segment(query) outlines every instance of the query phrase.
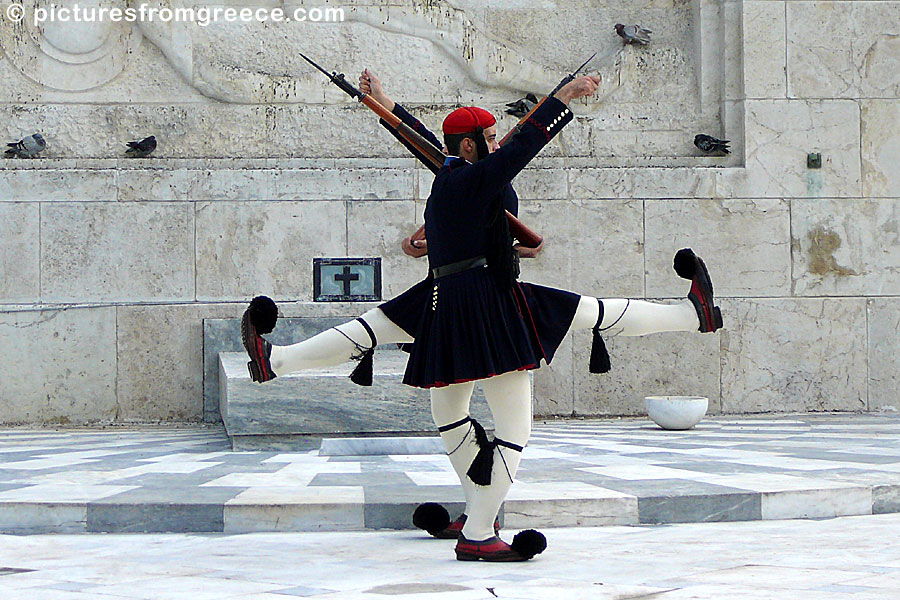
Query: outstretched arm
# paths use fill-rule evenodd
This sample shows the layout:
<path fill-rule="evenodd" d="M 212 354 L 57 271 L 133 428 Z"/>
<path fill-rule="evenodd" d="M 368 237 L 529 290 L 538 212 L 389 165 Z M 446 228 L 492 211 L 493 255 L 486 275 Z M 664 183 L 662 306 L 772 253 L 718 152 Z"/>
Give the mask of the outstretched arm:
<path fill-rule="evenodd" d="M 367 94 L 398 117 L 403 122 L 438 148 L 442 148 L 443 145 L 434 134 L 400 105 L 393 101 L 384 91 L 380 81 L 367 67 L 359 77 L 360 90 Z M 379 120 L 381 124 L 417 158 L 435 174 L 439 168 L 424 155 L 412 146 L 394 129 L 383 120 Z"/>
<path fill-rule="evenodd" d="M 402 121 L 438 147 L 441 146 L 436 137 L 416 119 L 398 104 L 393 101 L 384 91 L 380 81 L 367 67 L 359 77 L 359 86 L 361 91 L 368 94 L 380 104 L 398 116 Z M 415 258 L 419 258 L 427 254 L 427 241 L 423 239 L 413 240 L 410 235 L 402 241 L 401 246 L 404 253 Z M 434 171 L 431 161 L 422 155 L 382 119 L 380 123 L 412 153 L 422 162 Z"/>
<path fill-rule="evenodd" d="M 453 175 L 460 186 L 473 192 L 467 196 L 478 203 L 477 196 L 499 202 L 500 190 L 510 182 L 559 132 L 574 117 L 567 106 L 572 100 L 594 94 L 598 90 L 599 78 L 586 76 L 572 81 L 557 92 L 555 97 L 549 97 L 532 115 L 523 125 L 521 129 L 507 144 L 471 165 L 456 171 Z M 485 215 L 494 215 L 496 206 L 482 206 Z"/>

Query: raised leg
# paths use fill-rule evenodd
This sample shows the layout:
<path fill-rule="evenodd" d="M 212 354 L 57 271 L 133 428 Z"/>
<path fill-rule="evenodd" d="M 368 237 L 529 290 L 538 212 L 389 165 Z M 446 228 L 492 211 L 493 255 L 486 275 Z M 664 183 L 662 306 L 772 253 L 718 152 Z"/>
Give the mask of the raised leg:
<path fill-rule="evenodd" d="M 359 354 L 361 348 L 369 348 L 372 343 L 370 337 L 363 324 L 358 320 L 352 320 L 318 334 L 302 342 L 287 346 L 272 346 L 269 358 L 273 372 L 279 376 L 301 370 L 338 365 L 348 361 Z M 380 309 L 374 308 L 359 317 L 368 324 L 375 336 L 378 344 L 401 343 L 413 342 L 413 338 L 386 317 Z"/>

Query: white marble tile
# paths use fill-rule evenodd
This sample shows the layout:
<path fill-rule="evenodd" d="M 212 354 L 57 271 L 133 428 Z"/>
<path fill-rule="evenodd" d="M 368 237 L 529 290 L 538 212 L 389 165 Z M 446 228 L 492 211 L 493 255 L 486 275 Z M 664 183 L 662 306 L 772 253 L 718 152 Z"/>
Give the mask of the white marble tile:
<path fill-rule="evenodd" d="M 761 499 L 762 519 L 821 518 L 830 518 L 838 516 L 863 515 L 872 513 L 872 491 L 870 487 L 855 487 L 824 489 L 817 483 L 812 486 L 820 489 L 764 492 Z"/>
<path fill-rule="evenodd" d="M 622 465 L 603 467 L 582 467 L 577 470 L 621 479 L 637 481 L 638 480 L 667 479 L 697 479 L 698 473 L 681 469 L 677 469 L 647 464 L 641 464 L 639 465 Z"/>
<path fill-rule="evenodd" d="M 253 489 L 244 492 L 226 503 L 224 511 L 224 528 L 226 533 L 261 531 L 340 531 L 359 530 L 364 528 L 363 487 L 349 486 L 333 486 L 328 488 L 314 487 L 302 489 L 283 489 L 278 491 Z"/>
<path fill-rule="evenodd" d="M 460 481 L 454 470 L 451 469 L 446 471 L 410 472 L 405 473 L 417 486 L 448 486 L 459 485 Z"/>
<path fill-rule="evenodd" d="M 139 486 L 108 485 L 56 484 L 39 484 L 32 486 L 0 492 L 0 502 L 45 502 L 69 504 L 94 501 L 135 489 Z"/>
<path fill-rule="evenodd" d="M 89 591 L 95 594 L 127 597 L 144 600 L 182 600 L 186 598 L 197 600 L 216 600 L 221 598 L 238 596 L 258 592 L 270 591 L 283 588 L 280 584 L 272 584 L 205 577 L 162 577 L 162 578 L 142 580 L 138 586 L 131 582 L 93 588 Z"/>

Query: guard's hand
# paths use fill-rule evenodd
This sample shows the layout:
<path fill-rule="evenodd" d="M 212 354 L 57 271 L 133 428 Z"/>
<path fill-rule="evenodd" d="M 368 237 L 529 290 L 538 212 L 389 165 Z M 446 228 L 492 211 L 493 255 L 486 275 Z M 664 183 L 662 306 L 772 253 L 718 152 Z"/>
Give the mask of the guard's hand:
<path fill-rule="evenodd" d="M 572 100 L 592 95 L 596 93 L 599 87 L 601 81 L 600 77 L 587 75 L 578 78 L 568 83 L 555 94 L 555 97 L 566 104 L 569 104 Z"/>
<path fill-rule="evenodd" d="M 402 243 L 402 248 L 404 253 L 415 258 L 419 258 L 426 255 L 428 253 L 427 246 L 427 242 L 425 239 L 412 241 L 410 237 L 405 237 Z"/>
<path fill-rule="evenodd" d="M 384 92 L 381 82 L 370 69 L 366 68 L 361 74 L 359 78 L 359 87 L 362 92 L 368 94 L 379 103 L 389 110 L 393 110 L 394 103 Z"/>
<path fill-rule="evenodd" d="M 538 254 L 542 251 L 544 244 L 543 240 L 538 247 L 532 248 L 527 247 L 520 244 L 515 244 L 514 247 L 519 253 L 520 258 L 536 258 Z"/>

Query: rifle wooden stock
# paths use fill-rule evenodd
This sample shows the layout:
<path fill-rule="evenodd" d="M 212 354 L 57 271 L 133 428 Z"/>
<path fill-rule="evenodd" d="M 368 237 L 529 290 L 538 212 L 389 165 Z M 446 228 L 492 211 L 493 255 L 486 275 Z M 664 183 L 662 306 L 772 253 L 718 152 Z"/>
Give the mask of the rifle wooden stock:
<path fill-rule="evenodd" d="M 443 152 L 414 130 L 404 123 L 395 115 L 367 94 L 363 94 L 360 101 L 372 110 L 395 130 L 411 145 L 415 148 L 439 169 L 442 167 L 447 157 Z M 516 239 L 525 247 L 536 248 L 542 243 L 543 237 L 528 227 L 508 211 L 506 211 L 511 234 Z M 410 239 L 415 240 L 425 240 L 424 225 Z M 508 137 L 514 132 L 509 132 Z"/>

